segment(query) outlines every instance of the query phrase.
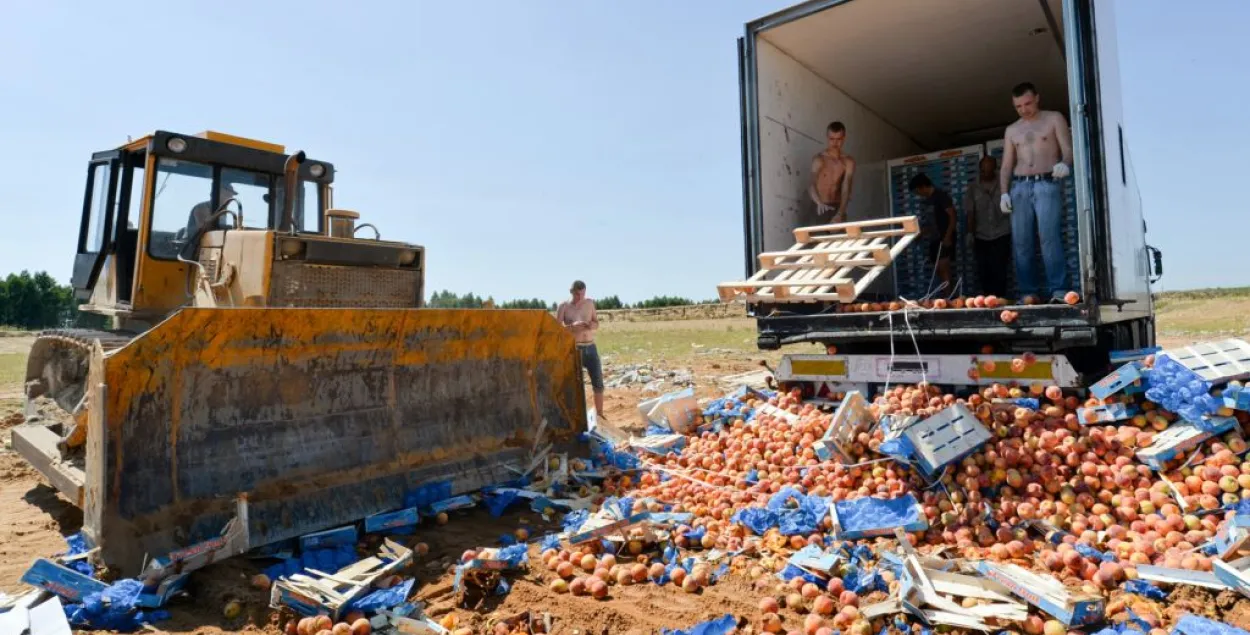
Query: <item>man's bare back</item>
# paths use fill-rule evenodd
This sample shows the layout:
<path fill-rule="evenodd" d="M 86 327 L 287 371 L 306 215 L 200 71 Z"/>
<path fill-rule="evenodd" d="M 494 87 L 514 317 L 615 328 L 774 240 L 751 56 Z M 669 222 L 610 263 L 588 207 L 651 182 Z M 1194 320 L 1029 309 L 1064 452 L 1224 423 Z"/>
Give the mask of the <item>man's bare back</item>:
<path fill-rule="evenodd" d="M 1060 113 L 1053 111 L 1041 111 L 1031 120 L 1019 119 L 1008 127 L 1005 134 L 1005 141 L 1012 146 L 1014 157 L 1013 175 L 1024 176 L 1042 174 L 1051 172 L 1055 164 L 1061 161 L 1070 162 L 1071 144 L 1066 122 Z"/>

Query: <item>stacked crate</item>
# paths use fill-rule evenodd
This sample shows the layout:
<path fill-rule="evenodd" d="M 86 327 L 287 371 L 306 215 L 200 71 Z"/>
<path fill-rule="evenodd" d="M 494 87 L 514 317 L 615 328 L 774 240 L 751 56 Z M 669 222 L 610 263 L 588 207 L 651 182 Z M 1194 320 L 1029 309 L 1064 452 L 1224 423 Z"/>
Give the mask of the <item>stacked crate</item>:
<path fill-rule="evenodd" d="M 925 203 L 908 189 L 913 175 L 925 173 L 935 186 L 950 196 L 956 208 L 955 251 L 952 262 L 952 284 L 958 285 L 962 279 L 961 295 L 971 295 L 977 287 L 975 262 L 962 237 L 966 232 L 966 220 L 963 212 L 968 183 L 976 178 L 983 148 L 978 145 L 891 160 L 887 162 L 891 216 L 928 215 Z M 893 267 L 897 294 L 908 299 L 918 299 L 929 293 L 931 280 L 933 289 L 941 284 L 928 260 L 928 243 L 917 239 L 906 251 L 895 258 Z M 943 290 L 942 297 L 951 295 L 950 290 Z"/>
<path fill-rule="evenodd" d="M 1063 214 L 1062 237 L 1067 273 L 1066 283 L 1069 290 L 1079 289 L 1079 236 L 1074 181 L 1072 177 L 1063 179 Z M 1034 248 L 1036 284 L 1040 290 L 1046 290 L 1045 269 L 1039 241 Z M 1001 164 L 1004 144 L 1002 140 L 997 140 L 987 144 L 987 151 Z M 1013 265 L 1008 285 L 1009 295 L 1014 298 L 1018 297 L 1018 290 L 1016 286 L 1015 273 Z"/>

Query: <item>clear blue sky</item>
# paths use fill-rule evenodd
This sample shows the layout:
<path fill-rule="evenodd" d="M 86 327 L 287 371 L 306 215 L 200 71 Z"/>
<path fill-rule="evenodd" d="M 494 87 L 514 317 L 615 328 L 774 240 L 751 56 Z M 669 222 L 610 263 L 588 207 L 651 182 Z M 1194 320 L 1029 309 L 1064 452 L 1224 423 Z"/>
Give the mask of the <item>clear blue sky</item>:
<path fill-rule="evenodd" d="M 9 150 L 0 156 L 0 194 L 6 230 L 0 233 L 0 275 L 23 269 L 46 270 L 63 282 L 69 278 L 88 154 L 158 128 L 189 132 L 212 129 L 275 141 L 337 164 L 337 206 L 358 210 L 389 238 L 422 243 L 429 251 L 427 287 L 495 296 L 560 299 L 574 277 L 587 280 L 592 296 L 618 294 L 628 302 L 660 294 L 714 298 L 716 283 L 741 276 L 742 253 L 736 47 L 743 23 L 792 3 L 786 0 L 444 2 L 440 1 L 203 2 L 15 3 L 0 22 L 0 135 Z M 1250 21 L 1250 4 L 1239 0 L 1179 2 L 1120 0 L 1118 9 L 1128 137 L 1153 242 L 1166 252 L 1165 289 L 1247 284 L 1245 176 L 1240 152 L 1250 146 L 1244 81 L 1250 62 L 1242 30 Z"/>

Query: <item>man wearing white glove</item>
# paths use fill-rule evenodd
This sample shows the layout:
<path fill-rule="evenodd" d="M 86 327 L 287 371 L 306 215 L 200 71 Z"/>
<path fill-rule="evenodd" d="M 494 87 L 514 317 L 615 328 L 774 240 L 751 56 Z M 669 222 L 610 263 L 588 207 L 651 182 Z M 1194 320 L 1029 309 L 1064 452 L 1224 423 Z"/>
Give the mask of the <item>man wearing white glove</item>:
<path fill-rule="evenodd" d="M 1020 118 L 1008 127 L 1005 134 L 1000 183 L 1002 190 L 1000 208 L 1003 213 L 1010 214 L 1017 288 L 1022 299 L 1037 295 L 1039 290 L 1036 278 L 1035 249 L 1039 238 L 1049 301 L 1061 303 L 1067 290 L 1066 261 L 1062 242 L 1063 194 L 1062 180 L 1071 174 L 1072 144 L 1067 122 L 1060 112 L 1039 110 L 1040 97 L 1032 83 L 1024 82 L 1012 89 L 1012 102 Z"/>

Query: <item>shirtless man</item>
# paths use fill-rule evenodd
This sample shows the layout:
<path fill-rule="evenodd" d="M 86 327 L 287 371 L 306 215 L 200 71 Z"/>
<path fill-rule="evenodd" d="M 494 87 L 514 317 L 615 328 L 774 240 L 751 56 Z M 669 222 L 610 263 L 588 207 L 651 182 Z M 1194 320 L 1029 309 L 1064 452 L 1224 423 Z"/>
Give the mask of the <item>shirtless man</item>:
<path fill-rule="evenodd" d="M 1003 213 L 1011 214 L 1014 259 L 1018 291 L 1025 300 L 1039 291 L 1035 276 L 1034 244 L 1039 235 L 1050 302 L 1062 303 L 1066 288 L 1066 265 L 1062 239 L 1063 179 L 1070 175 L 1072 160 L 1072 146 L 1069 128 L 1060 112 L 1039 110 L 1039 96 L 1034 86 L 1026 81 L 1012 89 L 1012 103 L 1021 118 L 1007 128 L 1000 179 L 1002 191 L 1000 206 Z"/>
<path fill-rule="evenodd" d="M 578 279 L 570 288 L 571 298 L 559 305 L 556 315 L 557 320 L 574 335 L 583 366 L 590 377 L 593 392 L 596 416 L 601 420 L 606 420 L 604 413 L 604 387 L 600 357 L 594 339 L 594 331 L 598 329 L 599 325 L 594 301 L 586 297 L 586 284 Z"/>
<path fill-rule="evenodd" d="M 825 150 L 813 158 L 811 169 L 813 181 L 808 191 L 810 197 L 816 205 L 817 215 L 822 216 L 832 213 L 832 222 L 837 223 L 844 222 L 851 194 L 855 165 L 854 158 L 843 154 L 842 147 L 846 137 L 846 128 L 839 120 L 829 124 L 827 128 L 827 145 Z"/>

